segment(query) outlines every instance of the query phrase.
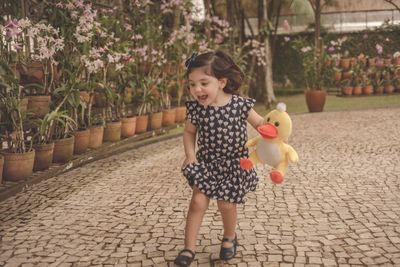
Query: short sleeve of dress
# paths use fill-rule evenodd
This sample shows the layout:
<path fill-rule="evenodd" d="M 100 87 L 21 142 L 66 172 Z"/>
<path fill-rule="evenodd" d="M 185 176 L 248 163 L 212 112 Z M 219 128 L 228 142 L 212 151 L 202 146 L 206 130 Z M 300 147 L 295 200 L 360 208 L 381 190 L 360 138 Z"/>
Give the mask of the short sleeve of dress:
<path fill-rule="evenodd" d="M 241 99 L 243 102 L 243 104 L 241 109 L 241 113 L 242 119 L 247 120 L 250 110 L 252 109 L 256 101 L 255 99 L 249 98 L 241 98 Z"/>
<path fill-rule="evenodd" d="M 185 101 L 186 109 L 186 120 L 190 122 L 194 125 L 197 126 L 198 121 L 197 104 L 195 101 L 187 101 L 186 103 Z"/>

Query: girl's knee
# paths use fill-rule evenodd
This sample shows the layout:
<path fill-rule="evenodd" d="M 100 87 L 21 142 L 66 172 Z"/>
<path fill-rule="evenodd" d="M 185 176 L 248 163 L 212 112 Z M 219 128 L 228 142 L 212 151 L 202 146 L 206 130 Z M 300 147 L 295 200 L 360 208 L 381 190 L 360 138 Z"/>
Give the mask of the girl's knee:
<path fill-rule="evenodd" d="M 236 210 L 236 205 L 237 207 L 236 203 L 234 203 L 226 201 L 219 200 L 217 201 L 218 209 L 221 211 L 232 211 Z"/>
<path fill-rule="evenodd" d="M 196 188 L 194 188 L 194 190 L 190 204 L 190 210 L 195 212 L 197 211 L 201 212 L 205 212 L 207 210 L 209 202 L 209 199 L 201 192 Z"/>

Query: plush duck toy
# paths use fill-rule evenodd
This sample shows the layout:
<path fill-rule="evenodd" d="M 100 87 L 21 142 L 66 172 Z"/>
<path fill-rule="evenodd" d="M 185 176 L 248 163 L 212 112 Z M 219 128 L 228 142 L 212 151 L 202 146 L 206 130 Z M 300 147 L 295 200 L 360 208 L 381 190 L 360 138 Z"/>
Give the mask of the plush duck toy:
<path fill-rule="evenodd" d="M 258 163 L 267 164 L 273 167 L 270 173 L 270 177 L 273 182 L 277 184 L 282 183 L 284 179 L 284 175 L 289 163 L 290 162 L 298 162 L 298 155 L 292 146 L 285 143 L 291 134 L 292 128 L 292 122 L 286 110 L 286 105 L 283 103 L 278 103 L 277 108 L 268 113 L 265 117 L 265 124 L 257 128 L 257 130 L 260 135 L 251 139 L 246 143 L 246 147 L 254 147 L 254 150 L 250 153 L 249 158 L 240 160 L 240 164 L 243 169 L 250 169 Z"/>

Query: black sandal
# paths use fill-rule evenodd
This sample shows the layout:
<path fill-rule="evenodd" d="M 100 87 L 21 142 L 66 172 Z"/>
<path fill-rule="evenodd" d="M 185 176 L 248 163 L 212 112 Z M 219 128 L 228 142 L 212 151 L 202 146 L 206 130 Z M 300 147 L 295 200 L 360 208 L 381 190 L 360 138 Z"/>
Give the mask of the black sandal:
<path fill-rule="evenodd" d="M 220 254 L 220 259 L 223 260 L 229 260 L 235 257 L 237 250 L 238 241 L 237 243 L 237 237 L 235 234 L 235 238 L 233 240 L 225 237 L 222 240 Z M 224 247 L 223 244 L 225 242 L 229 242 L 233 244 L 233 246 L 229 248 Z"/>
<path fill-rule="evenodd" d="M 195 257 L 195 253 L 191 250 L 187 249 L 183 249 L 183 250 L 179 252 L 177 257 L 175 259 L 174 263 L 179 266 L 186 267 L 190 265 L 193 261 Z M 191 254 L 191 258 L 190 256 L 183 255 L 181 254 L 185 252 L 189 252 Z"/>

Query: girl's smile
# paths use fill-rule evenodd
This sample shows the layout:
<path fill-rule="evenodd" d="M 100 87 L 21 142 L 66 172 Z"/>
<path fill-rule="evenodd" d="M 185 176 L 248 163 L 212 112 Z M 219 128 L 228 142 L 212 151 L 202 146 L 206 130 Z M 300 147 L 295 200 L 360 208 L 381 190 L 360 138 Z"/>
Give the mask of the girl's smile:
<path fill-rule="evenodd" d="M 223 89 L 226 84 L 226 79 L 217 79 L 216 77 L 206 74 L 205 69 L 203 68 L 197 68 L 192 71 L 189 75 L 189 84 L 190 92 L 195 99 L 203 106 L 221 106 L 228 102 L 231 96 L 231 95 L 224 92 Z"/>

